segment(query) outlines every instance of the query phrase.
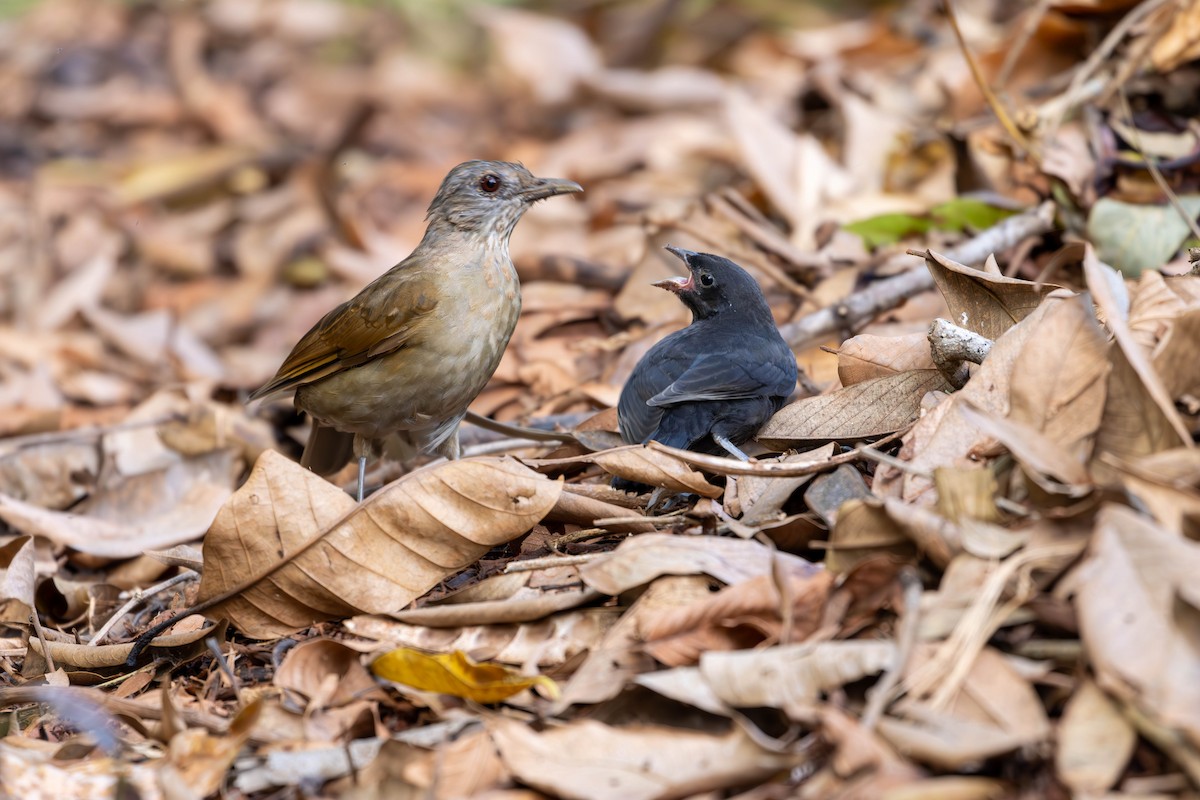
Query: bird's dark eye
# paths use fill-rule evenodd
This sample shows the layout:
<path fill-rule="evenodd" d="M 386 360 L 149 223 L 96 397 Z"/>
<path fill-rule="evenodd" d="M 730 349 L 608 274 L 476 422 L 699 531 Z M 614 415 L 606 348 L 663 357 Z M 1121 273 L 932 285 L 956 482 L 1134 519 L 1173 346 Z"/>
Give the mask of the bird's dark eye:
<path fill-rule="evenodd" d="M 490 173 L 485 175 L 480 179 L 479 186 L 482 191 L 488 193 L 495 193 L 501 187 L 501 179 L 495 175 Z"/>
<path fill-rule="evenodd" d="M 700 284 L 704 287 L 709 288 L 715 285 L 715 279 L 710 273 L 701 273 L 699 277 Z"/>

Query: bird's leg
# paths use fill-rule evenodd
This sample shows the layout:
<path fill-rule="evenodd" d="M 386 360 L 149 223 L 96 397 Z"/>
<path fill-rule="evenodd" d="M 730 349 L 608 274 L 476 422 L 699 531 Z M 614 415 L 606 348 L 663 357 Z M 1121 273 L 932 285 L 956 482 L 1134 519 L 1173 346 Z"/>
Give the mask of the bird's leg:
<path fill-rule="evenodd" d="M 371 453 L 372 447 L 371 441 L 365 437 L 356 434 L 354 437 L 354 447 L 358 460 L 357 502 L 361 503 L 364 499 L 365 491 L 366 467 L 368 455 Z"/>
<path fill-rule="evenodd" d="M 724 449 L 733 457 L 744 462 L 749 462 L 750 458 L 739 448 L 727 438 L 717 433 L 713 433 L 712 438 L 714 442 Z"/>

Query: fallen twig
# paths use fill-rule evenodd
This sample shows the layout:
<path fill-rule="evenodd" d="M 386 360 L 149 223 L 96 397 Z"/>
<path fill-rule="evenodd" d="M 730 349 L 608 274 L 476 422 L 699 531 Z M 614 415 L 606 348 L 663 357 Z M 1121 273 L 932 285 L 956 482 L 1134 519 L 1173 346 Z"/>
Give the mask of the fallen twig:
<path fill-rule="evenodd" d="M 935 286 L 932 275 L 922 266 L 877 282 L 860 291 L 856 291 L 839 302 L 780 327 L 781 333 L 794 350 L 806 349 L 840 331 L 849 332 L 870 321 L 879 314 L 899 305 L 909 298 Z M 1041 235 L 1054 229 L 1054 204 L 1047 201 L 1034 210 L 1008 218 L 944 253 L 947 257 L 967 265 L 978 264 L 992 253 L 1009 248 L 1027 237 Z M 910 256 L 896 256 L 898 263 L 904 263 Z"/>

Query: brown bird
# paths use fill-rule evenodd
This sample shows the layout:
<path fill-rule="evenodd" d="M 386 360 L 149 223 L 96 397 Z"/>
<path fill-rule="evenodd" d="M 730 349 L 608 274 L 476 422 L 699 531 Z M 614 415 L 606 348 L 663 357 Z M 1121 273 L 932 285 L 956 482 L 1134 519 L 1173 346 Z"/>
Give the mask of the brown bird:
<path fill-rule="evenodd" d="M 458 427 L 470 404 L 492 376 L 515 327 L 521 306 L 520 284 L 509 254 L 509 238 L 518 221 L 533 202 L 556 195 L 583 191 L 574 181 L 536 177 L 520 164 L 470 160 L 451 169 L 428 208 L 426 234 L 413 252 L 350 299 L 327 314 L 298 342 L 273 378 L 249 397 L 253 400 L 295 391 L 295 405 L 309 414 L 313 425 L 300 463 L 323 476 L 339 470 L 353 454 L 358 456 L 358 500 L 363 499 L 366 460 L 383 438 L 398 433 L 418 452 L 438 452 L 452 459 L 459 457 Z"/>

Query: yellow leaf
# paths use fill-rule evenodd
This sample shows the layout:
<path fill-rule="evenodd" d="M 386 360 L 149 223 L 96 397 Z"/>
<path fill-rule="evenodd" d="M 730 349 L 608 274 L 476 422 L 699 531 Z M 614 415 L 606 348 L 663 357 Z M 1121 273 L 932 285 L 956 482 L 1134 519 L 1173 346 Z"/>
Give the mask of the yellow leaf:
<path fill-rule="evenodd" d="M 431 654 L 409 648 L 398 648 L 382 655 L 371 664 L 372 672 L 378 677 L 424 690 L 453 695 L 482 703 L 500 702 L 528 688 L 539 686 L 550 699 L 557 699 L 560 693 L 558 685 L 546 676 L 525 676 L 510 668 L 496 664 L 476 663 L 460 650 L 445 654 Z"/>

